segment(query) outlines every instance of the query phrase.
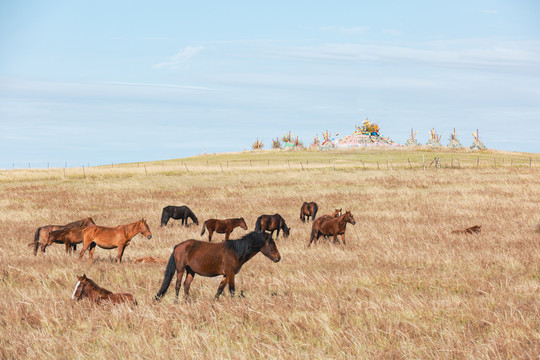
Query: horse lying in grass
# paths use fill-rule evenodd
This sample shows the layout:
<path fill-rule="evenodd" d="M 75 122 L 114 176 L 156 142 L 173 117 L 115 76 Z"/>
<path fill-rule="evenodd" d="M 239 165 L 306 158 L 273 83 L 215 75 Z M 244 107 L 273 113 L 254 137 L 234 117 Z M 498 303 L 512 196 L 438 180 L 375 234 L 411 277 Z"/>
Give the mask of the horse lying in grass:
<path fill-rule="evenodd" d="M 281 257 L 274 241 L 269 234 L 261 232 L 252 232 L 237 240 L 229 240 L 219 243 L 212 243 L 195 240 L 187 240 L 175 246 L 165 270 L 164 277 L 161 287 L 155 297 L 157 302 L 165 295 L 175 273 L 177 272 L 176 288 L 176 302 L 178 297 L 184 272 L 188 272 L 184 284 L 185 301 L 189 301 L 189 290 L 195 274 L 210 277 L 214 277 L 220 275 L 224 276 L 218 288 L 215 299 L 219 298 L 227 284 L 232 297 L 235 295 L 235 276 L 240 270 L 243 265 L 259 252 L 275 262 L 279 262 Z"/>
<path fill-rule="evenodd" d="M 125 225 L 120 225 L 115 227 L 91 226 L 88 227 L 83 230 L 83 247 L 79 256 L 81 260 L 86 250 L 89 249 L 89 254 L 90 262 L 93 263 L 93 255 L 96 245 L 104 249 L 111 249 L 118 248 L 117 263 L 120 263 L 125 249 L 130 243 L 132 238 L 139 233 L 151 240 L 152 234 L 144 218 L 133 223 Z"/>
<path fill-rule="evenodd" d="M 229 237 L 231 233 L 236 227 L 240 227 L 245 230 L 248 230 L 247 224 L 243 218 L 234 218 L 230 219 L 226 219 L 222 220 L 216 219 L 209 219 L 204 222 L 202 231 L 201 236 L 204 234 L 206 229 L 208 229 L 209 236 L 208 241 L 211 242 L 213 233 L 216 232 L 221 234 L 225 233 L 225 240 L 229 240 Z"/>
<path fill-rule="evenodd" d="M 82 276 L 78 276 L 78 280 L 71 298 L 74 300 L 80 300 L 84 298 L 87 298 L 94 303 L 99 304 L 106 301 L 115 304 L 126 302 L 130 302 L 134 305 L 138 305 L 132 294 L 126 293 L 114 293 L 97 285 L 94 281 L 87 277 L 84 273 Z"/>
<path fill-rule="evenodd" d="M 285 222 L 284 218 L 279 214 L 272 215 L 260 215 L 256 221 L 255 227 L 254 231 L 270 231 L 272 237 L 274 232 L 277 230 L 276 240 L 279 236 L 280 230 L 283 230 L 284 237 L 287 238 L 290 234 L 290 229 Z"/>
<path fill-rule="evenodd" d="M 42 253 L 46 253 L 45 252 L 46 247 L 51 244 L 45 245 L 48 241 L 49 234 L 54 231 L 66 228 L 75 227 L 82 227 L 95 224 L 91 217 L 69 223 L 65 225 L 48 225 L 37 228 L 35 232 L 34 238 L 34 242 L 29 245 L 33 247 L 34 251 L 34 255 L 37 255 L 38 248 L 41 246 Z M 58 243 L 64 243 L 63 241 Z"/>
<path fill-rule="evenodd" d="M 326 235 L 334 237 L 334 243 L 339 242 L 337 236 L 342 234 L 342 241 L 344 245 L 346 244 L 345 240 L 345 236 L 346 224 L 350 223 L 355 226 L 355 221 L 353 216 L 350 211 L 346 211 L 346 213 L 336 218 L 331 218 L 321 217 L 317 219 L 313 222 L 311 235 L 310 240 L 308 246 L 309 247 L 314 240 L 316 243 L 321 235 Z"/>

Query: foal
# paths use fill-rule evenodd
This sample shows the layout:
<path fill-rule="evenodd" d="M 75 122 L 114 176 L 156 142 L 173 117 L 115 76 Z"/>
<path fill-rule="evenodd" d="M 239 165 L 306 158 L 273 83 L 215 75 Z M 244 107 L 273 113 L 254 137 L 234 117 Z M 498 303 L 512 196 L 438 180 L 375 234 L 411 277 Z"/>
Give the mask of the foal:
<path fill-rule="evenodd" d="M 78 276 L 78 280 L 71 298 L 74 300 L 79 300 L 83 298 L 87 298 L 94 303 L 99 304 L 104 301 L 108 301 L 115 304 L 126 302 L 130 302 L 134 305 L 138 305 L 132 294 L 126 293 L 114 293 L 97 285 L 94 281 L 88 278 L 83 274 L 82 276 Z"/>

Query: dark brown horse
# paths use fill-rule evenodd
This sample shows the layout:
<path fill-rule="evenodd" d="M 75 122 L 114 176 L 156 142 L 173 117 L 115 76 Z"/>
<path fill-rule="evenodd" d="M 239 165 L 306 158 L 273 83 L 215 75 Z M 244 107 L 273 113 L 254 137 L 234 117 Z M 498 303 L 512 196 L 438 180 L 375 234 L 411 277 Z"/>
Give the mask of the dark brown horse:
<path fill-rule="evenodd" d="M 345 240 L 345 236 L 346 224 L 350 223 L 355 226 L 355 221 L 353 216 L 350 211 L 346 211 L 346 213 L 336 218 L 327 218 L 321 217 L 317 219 L 313 222 L 311 235 L 310 240 L 308 246 L 309 247 L 314 240 L 317 241 L 321 235 L 326 235 L 334 237 L 334 243 L 338 242 L 337 236 L 342 234 L 342 241 L 344 245 L 346 244 Z"/>
<path fill-rule="evenodd" d="M 252 232 L 237 240 L 229 240 L 219 243 L 211 243 L 195 240 L 187 240 L 175 246 L 165 270 L 163 282 L 154 299 L 159 300 L 164 296 L 171 282 L 175 272 L 177 272 L 176 289 L 176 302 L 178 298 L 184 271 L 188 272 L 184 284 L 185 301 L 189 301 L 189 290 L 195 274 L 212 277 L 220 275 L 224 276 L 218 288 L 215 299 L 219 297 L 228 283 L 232 298 L 235 293 L 235 276 L 244 264 L 259 252 L 275 262 L 280 261 L 281 257 L 275 243 L 269 234 L 261 232 Z"/>
<path fill-rule="evenodd" d="M 74 226 L 86 226 L 94 224 L 93 218 L 86 218 L 81 220 L 80 220 L 63 225 L 48 225 L 37 228 L 35 232 L 34 241 L 32 245 L 32 243 L 28 246 L 33 246 L 34 251 L 34 255 L 37 255 L 38 248 L 41 246 L 42 253 L 45 253 L 46 245 L 50 232 Z"/>
<path fill-rule="evenodd" d="M 152 234 L 144 218 L 133 223 L 125 225 L 120 225 L 115 227 L 91 226 L 88 227 L 83 230 L 83 247 L 80 254 L 80 258 L 81 260 L 86 250 L 89 248 L 89 257 L 92 264 L 93 262 L 93 255 L 96 245 L 104 249 L 111 249 L 118 248 L 117 262 L 120 263 L 125 249 L 130 243 L 132 238 L 139 233 L 151 240 Z"/>
<path fill-rule="evenodd" d="M 300 216 L 301 222 L 305 222 L 307 218 L 308 222 L 309 220 L 310 215 L 311 217 L 312 222 L 316 217 L 316 216 L 318 209 L 318 205 L 314 202 L 304 202 L 301 207 Z"/>
<path fill-rule="evenodd" d="M 192 220 L 196 225 L 200 225 L 198 219 L 190 208 L 186 206 L 167 206 L 162 209 L 161 227 L 167 226 L 169 219 L 181 220 L 181 224 L 188 227 L 188 218 Z"/>
<path fill-rule="evenodd" d="M 114 293 L 99 286 L 92 280 L 88 278 L 84 275 L 78 276 L 78 280 L 71 298 L 74 300 L 80 300 L 87 297 L 89 300 L 98 304 L 105 301 L 116 304 L 126 302 L 130 302 L 135 305 L 137 305 L 137 303 L 132 295 L 128 293 Z"/>
<path fill-rule="evenodd" d="M 243 218 L 233 218 L 224 220 L 214 219 L 209 219 L 204 222 L 202 231 L 201 236 L 205 233 L 207 227 L 209 235 L 208 240 L 210 243 L 212 240 L 212 235 L 214 232 L 221 233 L 225 233 L 225 240 L 229 240 L 229 237 L 231 233 L 236 227 L 240 227 L 245 230 L 248 230 L 247 224 Z"/>
<path fill-rule="evenodd" d="M 273 215 L 263 215 L 259 216 L 256 222 L 255 227 L 255 231 L 270 231 L 272 236 L 275 230 L 277 230 L 276 240 L 279 236 L 280 229 L 282 230 L 285 238 L 289 236 L 291 228 L 287 227 L 285 221 L 280 214 L 275 214 Z"/>
<path fill-rule="evenodd" d="M 64 228 L 50 232 L 47 241 L 44 245 L 45 247 L 49 246 L 53 243 L 61 243 L 65 244 L 66 252 L 70 254 L 75 251 L 78 244 L 83 242 L 83 231 L 86 227 L 91 225 L 95 225 L 93 221 L 86 226 L 73 226 Z"/>

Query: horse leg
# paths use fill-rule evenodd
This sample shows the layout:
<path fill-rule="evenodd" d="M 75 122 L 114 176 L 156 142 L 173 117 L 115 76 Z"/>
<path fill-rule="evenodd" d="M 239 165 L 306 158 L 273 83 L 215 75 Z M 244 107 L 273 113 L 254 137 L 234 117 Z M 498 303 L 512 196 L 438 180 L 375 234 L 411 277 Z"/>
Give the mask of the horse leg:
<path fill-rule="evenodd" d="M 183 268 L 178 270 L 177 271 L 177 278 L 175 288 L 175 303 L 178 303 L 178 299 L 179 293 L 181 287 L 181 283 L 185 268 Z"/>
<path fill-rule="evenodd" d="M 333 243 L 336 244 L 334 243 L 339 243 L 339 241 L 337 237 L 339 235 L 335 234 L 334 237 Z"/>
<path fill-rule="evenodd" d="M 227 278 L 228 277 L 224 276 L 219 286 L 216 294 L 214 298 L 214 300 L 218 300 L 220 295 L 221 295 L 227 283 Z"/>
<path fill-rule="evenodd" d="M 345 233 L 342 234 L 342 239 L 343 245 L 346 245 L 345 238 Z"/>
<path fill-rule="evenodd" d="M 212 240 L 213 230 L 209 230 L 211 229 L 207 230 L 209 231 L 209 240 L 207 241 L 211 242 Z"/>
<path fill-rule="evenodd" d="M 184 284 L 184 290 L 186 302 L 190 302 L 189 293 L 191 282 L 193 281 L 195 273 L 191 270 L 187 270 L 187 273 L 186 278 Z"/>
<path fill-rule="evenodd" d="M 229 237 L 231 232 L 229 231 L 227 231 L 225 235 L 225 240 L 229 240 Z"/>
<path fill-rule="evenodd" d="M 117 263 L 121 263 L 123 254 L 126 246 L 124 245 L 119 245 L 118 248 Z"/>
<path fill-rule="evenodd" d="M 72 249 L 73 253 L 75 253 L 77 248 L 77 244 L 72 244 L 71 247 L 72 245 Z"/>
<path fill-rule="evenodd" d="M 84 254 L 92 242 L 84 241 L 83 243 L 83 247 L 79 256 L 80 259 L 82 259 Z"/>
<path fill-rule="evenodd" d="M 226 276 L 228 280 L 229 290 L 232 298 L 233 297 L 235 296 L 235 275 L 234 271 L 231 271 L 230 273 L 226 275 Z"/>
<path fill-rule="evenodd" d="M 90 263 L 93 264 L 93 254 L 94 252 L 96 247 L 96 243 L 94 242 L 93 241 L 90 245 L 89 254 Z"/>
<path fill-rule="evenodd" d="M 65 249 L 67 254 L 71 255 L 71 249 L 72 251 L 71 245 L 70 243 L 66 241 L 65 244 Z"/>
<path fill-rule="evenodd" d="M 279 236 L 280 230 L 280 229 L 278 226 L 276 236 L 276 241 Z"/>

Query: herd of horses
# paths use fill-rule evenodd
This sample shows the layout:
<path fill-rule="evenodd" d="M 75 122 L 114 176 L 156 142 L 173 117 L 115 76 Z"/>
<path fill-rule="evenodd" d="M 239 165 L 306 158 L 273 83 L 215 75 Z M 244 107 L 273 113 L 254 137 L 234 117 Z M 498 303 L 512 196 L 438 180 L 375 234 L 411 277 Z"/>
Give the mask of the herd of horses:
<path fill-rule="evenodd" d="M 177 301 L 185 271 L 184 292 L 186 301 L 189 301 L 189 290 L 195 274 L 207 277 L 222 276 L 215 298 L 219 298 L 227 284 L 231 297 L 235 295 L 235 276 L 244 264 L 259 252 L 274 262 L 280 261 L 281 257 L 273 237 L 276 230 L 276 240 L 282 230 L 285 238 L 289 237 L 291 229 L 280 214 L 262 215 L 257 218 L 253 231 L 236 240 L 229 240 L 231 232 L 238 227 L 248 231 L 247 224 L 243 218 L 224 219 L 208 219 L 203 224 L 201 236 L 208 230 L 208 242 L 193 239 L 187 240 L 175 246 L 166 266 L 162 284 L 154 299 L 159 301 L 165 294 L 176 272 L 176 300 Z M 33 243 L 29 244 L 37 255 L 39 247 L 44 254 L 47 247 L 55 243 L 65 244 L 66 254 L 75 251 L 78 244 L 84 244 L 78 258 L 83 259 L 84 254 L 88 249 L 90 262 L 93 263 L 93 254 L 96 246 L 105 249 L 118 249 L 117 264 L 122 261 L 123 254 L 133 237 L 139 233 L 149 239 L 153 237 L 145 218 L 129 224 L 110 227 L 96 225 L 92 218 L 87 218 L 64 225 L 46 225 L 36 229 Z M 340 234 L 345 245 L 345 234 L 347 222 L 354 225 L 355 221 L 350 211 L 343 212 L 338 208 L 331 214 L 317 217 L 318 205 L 313 202 L 304 202 L 301 207 L 300 218 L 302 222 L 312 219 L 312 228 L 308 247 L 322 236 L 327 237 L 333 236 L 334 243 L 339 242 L 338 237 Z M 132 295 L 125 293 L 116 294 L 100 287 L 85 275 L 79 276 L 72 297 L 76 300 L 87 298 L 96 303 L 107 301 L 114 303 L 127 302 L 137 304 Z M 197 226 L 199 222 L 193 211 L 186 206 L 167 206 L 162 210 L 161 226 L 166 226 L 170 219 L 181 220 L 183 225 L 187 227 L 189 218 Z M 212 233 L 225 234 L 225 240 L 220 243 L 212 243 Z"/>

